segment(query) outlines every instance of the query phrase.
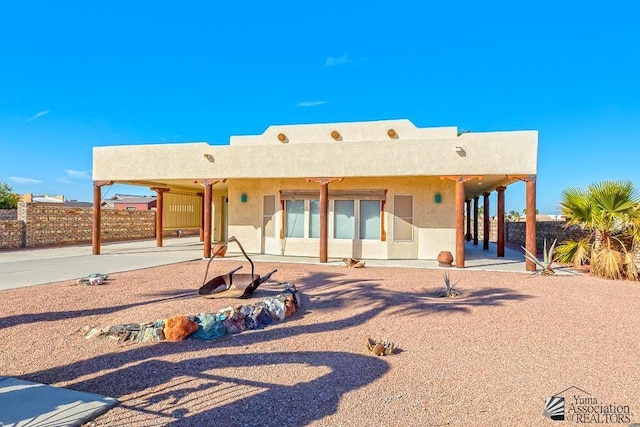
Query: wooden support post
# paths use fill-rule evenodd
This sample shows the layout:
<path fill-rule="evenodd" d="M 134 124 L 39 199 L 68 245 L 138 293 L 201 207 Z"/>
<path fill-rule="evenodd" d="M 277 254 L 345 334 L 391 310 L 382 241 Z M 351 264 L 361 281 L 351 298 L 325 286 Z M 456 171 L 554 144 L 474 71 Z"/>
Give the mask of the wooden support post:
<path fill-rule="evenodd" d="M 473 232 L 473 245 L 476 246 L 478 245 L 478 231 L 479 227 L 478 223 L 479 217 L 479 208 L 478 204 L 479 198 L 477 195 L 473 200 L 474 204 L 473 205 L 473 213 L 474 217 Z"/>
<path fill-rule="evenodd" d="M 320 198 L 319 202 L 320 216 L 320 229 L 319 260 L 322 263 L 326 263 L 328 259 L 328 183 L 322 183 L 320 189 Z"/>
<path fill-rule="evenodd" d="M 483 250 L 489 250 L 490 226 L 490 210 L 489 199 L 490 193 L 487 192 L 482 195 L 484 196 L 483 203 Z"/>
<path fill-rule="evenodd" d="M 320 184 L 320 204 L 319 208 L 320 212 L 320 227 L 319 258 L 319 262 L 326 263 L 328 259 L 328 184 L 335 181 L 342 181 L 344 178 L 328 178 L 304 178 L 308 182 L 315 182 Z"/>
<path fill-rule="evenodd" d="M 505 229 L 504 231 L 505 223 L 504 225 L 505 217 L 505 194 L 504 194 L 506 187 L 502 186 L 496 189 L 498 198 L 497 216 L 497 257 L 505 257 Z"/>
<path fill-rule="evenodd" d="M 163 194 L 171 190 L 167 188 L 162 188 L 152 187 L 151 189 L 157 193 L 156 216 L 156 247 L 163 247 Z"/>
<path fill-rule="evenodd" d="M 471 241 L 471 203 L 470 199 L 465 201 L 466 205 L 466 241 Z"/>
<path fill-rule="evenodd" d="M 526 181 L 526 235 L 525 246 L 528 251 L 533 254 L 536 254 L 536 178 L 534 176 Z M 532 261 L 526 258 L 526 271 L 536 271 L 536 264 Z"/>
<path fill-rule="evenodd" d="M 212 231 L 212 217 L 211 213 L 212 197 L 212 188 L 213 184 L 209 181 L 205 181 L 204 184 L 204 219 L 204 231 L 203 254 L 203 258 L 211 258 Z"/>
<path fill-rule="evenodd" d="M 100 255 L 101 245 L 101 187 L 105 185 L 112 185 L 114 181 L 93 181 L 93 215 L 92 222 L 93 220 L 92 229 L 92 255 Z"/>
<path fill-rule="evenodd" d="M 455 194 L 455 217 L 456 239 L 456 246 L 455 265 L 459 268 L 464 268 L 465 264 L 465 251 L 464 228 L 464 216 L 465 194 L 464 183 L 463 179 L 459 179 L 456 183 Z"/>
<path fill-rule="evenodd" d="M 101 237 L 101 186 L 94 183 L 93 188 L 93 215 L 92 238 L 92 255 L 100 255 Z"/>

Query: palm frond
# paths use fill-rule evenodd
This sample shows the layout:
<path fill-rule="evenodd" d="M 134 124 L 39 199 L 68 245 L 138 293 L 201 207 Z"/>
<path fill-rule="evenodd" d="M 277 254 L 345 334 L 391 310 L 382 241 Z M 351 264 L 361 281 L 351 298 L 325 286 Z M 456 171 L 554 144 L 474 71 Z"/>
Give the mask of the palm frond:
<path fill-rule="evenodd" d="M 607 279 L 619 280 L 622 279 L 622 269 L 623 257 L 622 253 L 610 248 L 605 248 L 593 252 L 591 263 L 591 271 L 595 276 Z"/>
<path fill-rule="evenodd" d="M 555 262 L 562 264 L 571 264 L 574 268 L 578 268 L 586 263 L 589 259 L 589 255 L 591 251 L 591 246 L 589 238 L 584 238 L 577 241 L 568 241 L 564 242 L 556 248 L 555 255 Z"/>
<path fill-rule="evenodd" d="M 629 280 L 638 281 L 639 277 L 639 272 L 638 267 L 635 262 L 634 255 L 631 253 L 625 253 L 623 260 L 623 270 L 625 277 Z"/>

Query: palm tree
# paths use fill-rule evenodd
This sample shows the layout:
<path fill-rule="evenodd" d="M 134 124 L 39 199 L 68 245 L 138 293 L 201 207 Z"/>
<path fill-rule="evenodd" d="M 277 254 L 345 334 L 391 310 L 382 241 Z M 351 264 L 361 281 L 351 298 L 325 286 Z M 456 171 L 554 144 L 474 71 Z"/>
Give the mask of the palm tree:
<path fill-rule="evenodd" d="M 585 249 L 590 249 L 591 270 L 594 275 L 605 278 L 620 279 L 624 277 L 635 280 L 638 278 L 638 271 L 633 261 L 632 251 L 640 236 L 640 198 L 631 181 L 604 181 L 603 182 L 589 185 L 587 189 L 569 188 L 564 190 L 561 197 L 560 210 L 566 216 L 568 225 L 578 225 L 591 233 L 587 243 L 591 244 L 590 248 L 585 247 L 585 241 L 569 242 L 558 248 L 558 252 L 585 258 Z"/>
<path fill-rule="evenodd" d="M 519 212 L 514 210 L 510 210 L 506 215 L 506 219 L 510 221 L 518 222 L 520 220 L 521 216 Z"/>

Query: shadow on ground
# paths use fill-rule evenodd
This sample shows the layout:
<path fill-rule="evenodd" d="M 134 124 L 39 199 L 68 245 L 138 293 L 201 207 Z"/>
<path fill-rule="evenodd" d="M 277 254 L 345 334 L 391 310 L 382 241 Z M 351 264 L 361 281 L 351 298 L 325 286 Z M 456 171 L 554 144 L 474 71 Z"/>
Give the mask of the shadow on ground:
<path fill-rule="evenodd" d="M 374 278 L 354 278 L 341 273 L 313 272 L 297 281 L 303 300 L 303 309 L 280 327 L 238 334 L 231 339 L 214 343 L 192 340 L 177 343 L 135 344 L 129 349 L 24 375 L 21 379 L 49 384 L 66 383 L 68 388 L 115 397 L 127 411 L 122 412 L 123 419 L 110 420 L 109 425 L 123 426 L 134 424 L 154 425 L 154 420 L 164 419 L 163 425 L 211 425 L 212 421 L 225 422 L 229 425 L 304 425 L 335 413 L 343 395 L 373 382 L 389 370 L 387 360 L 366 355 L 335 351 L 277 352 L 277 341 L 282 338 L 345 329 L 365 323 L 378 316 L 399 313 L 416 316 L 439 312 L 472 314 L 473 307 L 498 307 L 532 297 L 512 289 L 487 287 L 464 292 L 459 298 L 439 298 L 435 296 L 439 289 L 432 287 L 420 291 L 392 290 L 383 286 Z M 173 298 L 197 297 L 192 289 L 175 289 L 147 296 L 154 299 L 134 304 L 99 309 L 94 313 L 74 311 L 16 316 L 18 320 L 0 319 L 0 328 L 26 322 L 48 321 L 75 316 L 108 313 L 139 304 L 151 304 Z M 262 366 L 270 372 L 286 377 L 287 381 L 256 379 L 225 373 L 225 369 Z M 336 311 L 340 315 L 324 322 L 296 325 L 296 316 L 313 316 L 314 311 Z M 296 381 L 296 370 L 304 367 L 321 368 L 314 379 L 304 382 Z M 251 300 L 233 300 L 239 304 L 254 302 L 258 299 L 278 292 L 275 287 L 265 286 L 258 289 Z M 240 354 L 204 355 L 213 348 L 232 348 Z M 273 351 L 254 351 L 253 345 L 271 342 Z M 182 361 L 162 360 L 177 356 Z M 230 302 L 220 300 L 220 309 Z"/>

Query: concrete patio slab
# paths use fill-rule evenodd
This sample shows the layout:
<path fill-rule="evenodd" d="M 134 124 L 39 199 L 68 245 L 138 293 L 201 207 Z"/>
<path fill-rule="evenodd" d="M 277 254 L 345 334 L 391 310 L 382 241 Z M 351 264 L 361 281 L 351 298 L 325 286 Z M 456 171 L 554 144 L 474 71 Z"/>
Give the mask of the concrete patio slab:
<path fill-rule="evenodd" d="M 5 377 L 0 377 L 0 426 L 4 427 L 41 426 L 81 426 L 119 403 L 116 399 L 95 394 L 54 387 L 42 384 Z"/>

